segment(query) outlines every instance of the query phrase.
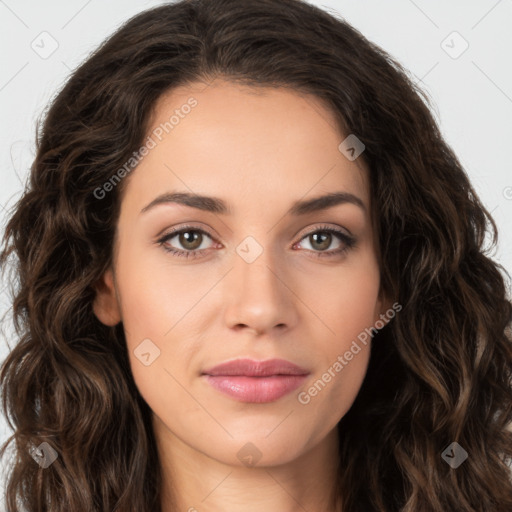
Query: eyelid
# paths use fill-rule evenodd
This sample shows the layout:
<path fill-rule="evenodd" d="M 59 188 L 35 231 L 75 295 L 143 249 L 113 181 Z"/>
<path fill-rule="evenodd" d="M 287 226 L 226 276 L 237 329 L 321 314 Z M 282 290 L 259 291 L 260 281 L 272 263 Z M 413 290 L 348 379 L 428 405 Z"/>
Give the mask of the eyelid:
<path fill-rule="evenodd" d="M 196 226 L 194 222 L 184 222 L 170 228 L 165 228 L 159 231 L 155 236 L 155 240 L 157 240 L 180 231 L 184 229 L 192 229 L 202 231 L 211 236 L 209 228 Z"/>
<path fill-rule="evenodd" d="M 300 230 L 293 238 L 299 237 L 298 241 L 300 241 L 306 236 L 318 231 L 329 230 L 333 230 L 343 234 L 348 237 L 355 237 L 347 228 L 342 227 L 338 225 L 330 225 L 324 222 L 317 225 L 309 226 Z"/>

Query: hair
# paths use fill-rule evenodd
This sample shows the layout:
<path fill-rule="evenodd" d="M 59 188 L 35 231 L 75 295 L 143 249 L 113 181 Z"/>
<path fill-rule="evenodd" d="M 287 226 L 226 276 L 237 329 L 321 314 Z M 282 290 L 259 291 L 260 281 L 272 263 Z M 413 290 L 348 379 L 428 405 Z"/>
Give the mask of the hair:
<path fill-rule="evenodd" d="M 148 9 L 127 21 L 74 71 L 36 126 L 36 153 L 23 194 L 9 214 L 0 255 L 0 264 L 11 267 L 12 313 L 16 343 L 1 367 L 2 406 L 14 433 L 2 447 L 1 454 L 14 441 L 15 453 L 6 488 L 6 504 L 9 511 L 48 512 L 160 512 L 162 476 L 149 407 L 140 395 L 131 373 L 122 323 L 110 328 L 99 322 L 92 309 L 96 283 L 112 263 L 113 243 L 126 177 L 100 200 L 95 193 L 123 166 L 145 139 L 158 98 L 178 86 L 222 78 L 238 84 L 256 87 L 283 87 L 322 99 L 334 113 L 343 135 L 354 134 L 366 145 L 360 158 L 368 165 L 373 222 L 380 251 L 381 289 L 403 307 L 393 320 L 374 336 L 367 374 L 352 407 L 340 421 L 338 500 L 346 511 L 460 512 L 512 510 L 512 480 L 508 463 L 512 458 L 512 346 L 508 332 L 512 317 L 503 268 L 486 255 L 498 240 L 495 222 L 479 200 L 459 160 L 443 138 L 431 112 L 429 97 L 394 59 L 338 16 L 299 0 L 185 0 Z M 59 455 L 50 467 L 42 468 L 32 460 L 31 448 L 45 442 Z M 455 470 L 440 455 L 454 441 L 468 453 L 468 458 Z M 483 246 L 488 234 L 492 245 Z"/>

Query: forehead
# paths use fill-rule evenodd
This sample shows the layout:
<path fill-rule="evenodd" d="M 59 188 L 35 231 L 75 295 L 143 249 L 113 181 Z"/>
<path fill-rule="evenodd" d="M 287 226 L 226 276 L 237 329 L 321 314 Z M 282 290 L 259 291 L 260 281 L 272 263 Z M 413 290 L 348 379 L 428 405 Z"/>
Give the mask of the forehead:
<path fill-rule="evenodd" d="M 199 82 L 173 89 L 163 94 L 155 104 L 146 141 L 152 140 L 152 147 L 142 159 L 130 178 L 132 192 L 135 188 L 139 197 L 176 189 L 201 194 L 224 196 L 232 190 L 240 202 L 256 199 L 254 206 L 261 210 L 261 201 L 288 202 L 310 195 L 314 196 L 340 189 L 358 195 L 369 204 L 367 170 L 362 160 L 349 161 L 338 148 L 346 136 L 339 129 L 335 115 L 320 98 L 295 91 L 289 88 L 257 87 L 244 86 L 218 79 L 209 85 Z"/>

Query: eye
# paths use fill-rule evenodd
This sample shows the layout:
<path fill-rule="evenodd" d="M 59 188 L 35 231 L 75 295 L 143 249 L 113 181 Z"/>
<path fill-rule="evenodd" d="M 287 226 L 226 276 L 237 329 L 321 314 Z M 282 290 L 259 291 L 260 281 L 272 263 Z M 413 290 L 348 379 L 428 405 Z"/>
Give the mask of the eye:
<path fill-rule="evenodd" d="M 208 247 L 202 247 L 205 237 L 212 239 L 212 237 L 205 231 L 201 229 L 190 226 L 175 230 L 165 235 L 157 241 L 168 252 L 176 256 L 189 258 L 190 257 L 196 258 L 199 252 L 208 248 Z M 179 243 L 184 250 L 175 248 L 170 242 L 174 239 L 176 239 L 175 243 Z"/>
<path fill-rule="evenodd" d="M 332 257 L 339 256 L 355 247 L 357 241 L 354 237 L 338 229 L 327 226 L 321 226 L 307 234 L 293 247 L 302 246 L 303 240 L 307 240 L 311 248 L 306 248 L 308 251 L 313 253 L 315 257 Z M 166 251 L 178 257 L 193 258 L 199 257 L 202 252 L 212 247 L 204 244 L 206 238 L 213 240 L 212 236 L 205 230 L 191 226 L 184 226 L 176 229 L 166 234 L 157 241 Z M 328 251 L 327 250 L 337 238 L 338 242 L 338 247 Z M 177 248 L 174 244 L 179 244 L 182 248 Z"/>
<path fill-rule="evenodd" d="M 333 257 L 341 255 L 355 247 L 356 243 L 356 239 L 352 236 L 338 229 L 327 226 L 322 226 L 313 231 L 311 231 L 302 238 L 298 245 L 302 246 L 302 240 L 307 240 L 312 249 L 307 248 L 308 250 L 313 251 L 315 257 Z M 325 250 L 330 247 L 333 242 L 333 237 L 339 241 L 338 247 L 329 251 Z"/>

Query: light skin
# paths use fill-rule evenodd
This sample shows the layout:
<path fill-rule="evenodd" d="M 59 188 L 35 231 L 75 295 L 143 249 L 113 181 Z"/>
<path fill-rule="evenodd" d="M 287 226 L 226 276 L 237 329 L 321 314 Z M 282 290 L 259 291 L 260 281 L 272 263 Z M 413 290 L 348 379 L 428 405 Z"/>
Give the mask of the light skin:
<path fill-rule="evenodd" d="M 360 333 L 374 324 L 391 304 L 380 295 L 380 272 L 370 213 L 368 171 L 360 158 L 350 162 L 337 148 L 346 136 L 338 132 L 334 116 L 319 99 L 282 88 L 249 88 L 218 79 L 207 87 L 202 82 L 170 90 L 157 102 L 149 134 L 192 97 L 199 102 L 142 160 L 125 184 L 115 244 L 113 266 L 99 282 L 93 311 L 108 326 L 123 321 L 134 380 L 151 409 L 163 474 L 162 511 L 171 512 L 171 497 L 180 511 L 259 511 L 263 510 L 335 512 L 331 502 L 335 487 L 338 436 L 336 426 L 355 400 L 367 370 L 370 342 L 307 404 L 300 404 L 297 393 L 308 390 L 351 345 Z M 211 387 L 200 374 L 208 367 L 237 358 L 266 359 L 283 358 L 310 371 L 304 386 L 270 403 L 239 402 Z M 184 192 L 223 199 L 230 211 L 223 213 L 208 211 L 165 201 L 141 211 L 166 192 Z M 300 215 L 287 214 L 293 203 L 335 192 L 350 193 L 364 205 L 348 202 Z M 161 353 L 147 366 L 136 355 L 137 347 L 147 338 Z M 160 241 L 172 229 L 186 226 L 199 240 L 176 236 Z M 257 464 L 249 466 L 236 454 L 249 442 Z M 357 240 L 352 248 L 334 234 L 325 234 L 325 228 L 337 229 Z M 263 252 L 250 264 L 237 250 L 239 246 L 253 253 L 259 245 Z M 166 248 L 197 253 L 189 259 L 171 254 Z M 249 235 L 258 245 L 243 245 Z M 344 253 L 318 257 L 346 247 Z"/>

